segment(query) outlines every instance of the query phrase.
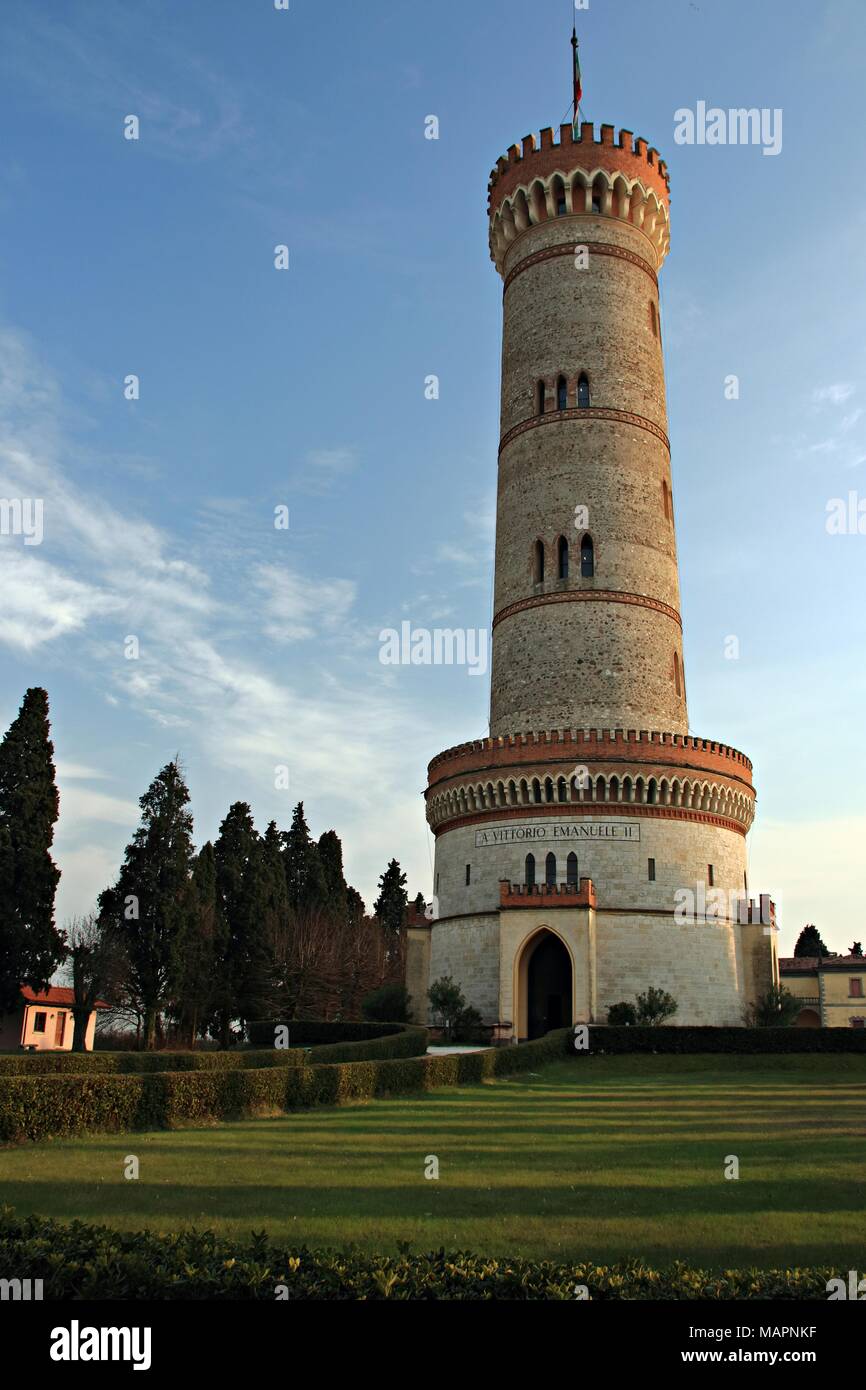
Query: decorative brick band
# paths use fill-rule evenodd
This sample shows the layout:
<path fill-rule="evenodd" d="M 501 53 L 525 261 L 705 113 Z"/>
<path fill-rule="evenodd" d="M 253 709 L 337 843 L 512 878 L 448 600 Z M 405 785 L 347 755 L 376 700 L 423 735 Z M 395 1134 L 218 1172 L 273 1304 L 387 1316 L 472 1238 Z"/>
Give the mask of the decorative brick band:
<path fill-rule="evenodd" d="M 428 822 L 434 837 L 459 828 L 496 821 L 512 819 L 529 819 L 538 816 L 553 818 L 552 812 L 558 811 L 560 820 L 564 818 L 609 816 L 614 819 L 624 816 L 637 816 L 705 824 L 729 830 L 745 837 L 750 827 L 728 817 L 713 813 L 686 808 L 641 803 L 599 802 L 591 803 L 548 804 L 490 808 L 484 811 L 467 813 L 443 820 L 435 824 Z"/>
<path fill-rule="evenodd" d="M 496 628 L 499 623 L 519 612 L 553 603 L 576 601 L 593 602 L 614 602 L 643 607 L 663 614 L 671 619 L 682 629 L 682 621 L 678 612 L 672 607 L 658 600 L 646 596 L 619 591 L 598 590 L 566 590 L 534 596 L 517 601 L 500 610 L 493 618 L 492 629 Z"/>
<path fill-rule="evenodd" d="M 575 256 L 575 242 L 545 248 L 531 254 L 519 262 L 506 276 L 503 287 L 503 297 L 516 277 L 526 270 L 544 261 L 563 256 Z M 645 272 L 651 279 L 656 289 L 658 289 L 658 276 L 652 267 L 641 257 L 635 253 L 611 243 L 589 241 L 585 243 L 591 258 L 595 254 L 614 257 L 625 260 Z M 570 214 L 575 217 L 588 214 Z"/>
<path fill-rule="evenodd" d="M 652 421 L 633 413 L 615 409 L 589 406 L 585 407 L 569 408 L 563 411 L 554 411 L 532 417 L 519 423 L 506 432 L 500 443 L 499 454 L 516 438 L 527 431 L 547 424 L 574 421 L 603 420 L 629 425 L 643 429 L 655 436 L 670 454 L 670 442 L 665 432 Z"/>

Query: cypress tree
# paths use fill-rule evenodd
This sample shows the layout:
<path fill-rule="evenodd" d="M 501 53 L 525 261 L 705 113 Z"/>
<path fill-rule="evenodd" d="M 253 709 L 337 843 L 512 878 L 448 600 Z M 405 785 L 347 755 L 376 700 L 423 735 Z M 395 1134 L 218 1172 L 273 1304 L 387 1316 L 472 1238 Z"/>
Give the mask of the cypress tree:
<path fill-rule="evenodd" d="M 299 802 L 294 811 L 290 830 L 284 834 L 284 860 L 289 902 L 294 911 L 321 909 L 327 898 L 327 885 L 317 846 L 311 838 L 305 817 L 303 803 Z"/>
<path fill-rule="evenodd" d="M 54 923 L 54 900 L 60 874 L 50 854 L 59 808 L 49 721 L 47 692 L 39 687 L 27 690 L 18 715 L 0 743 L 0 1009 L 7 1012 L 19 1007 L 21 984 L 44 990 L 65 952 L 64 937 Z"/>
<path fill-rule="evenodd" d="M 335 920 L 341 922 L 345 919 L 347 911 L 347 884 L 344 876 L 342 848 L 341 840 L 332 829 L 319 836 L 317 848 L 324 881 L 325 891 L 324 907 L 327 914 Z"/>
<path fill-rule="evenodd" d="M 195 858 L 192 869 L 194 906 L 189 928 L 182 945 L 180 979 L 174 1011 L 187 1044 L 192 1048 L 204 1023 L 211 1017 L 215 1004 L 215 957 L 217 926 L 216 872 L 213 845 L 208 841 Z"/>
<path fill-rule="evenodd" d="M 800 934 L 794 948 L 794 957 L 829 957 L 833 954 L 828 950 L 822 939 L 818 928 L 813 924 L 808 924 Z"/>
<path fill-rule="evenodd" d="M 263 842 L 255 828 L 248 803 L 238 802 L 232 805 L 220 828 L 220 833 L 214 847 L 218 907 L 222 924 L 223 970 L 227 986 L 227 994 L 220 1011 L 220 1037 L 223 1047 L 228 1045 L 230 1024 L 233 1017 L 245 1021 L 266 1016 L 272 1006 L 272 978 L 267 940 L 268 908 L 268 885 Z"/>
<path fill-rule="evenodd" d="M 141 798 L 141 824 L 127 848 L 117 883 L 99 896 L 100 915 L 117 931 L 126 949 L 130 972 L 129 985 L 143 1019 L 144 1047 L 154 1047 L 159 1014 L 177 993 L 183 974 L 183 951 L 195 920 L 196 903 L 192 877 L 194 853 L 188 790 L 176 760 L 164 767 Z"/>
<path fill-rule="evenodd" d="M 402 935 L 405 924 L 408 899 L 406 888 L 406 874 L 401 872 L 398 861 L 392 860 L 379 880 L 379 896 L 374 906 L 374 911 L 385 933 L 386 939 L 391 943 L 397 942 Z"/>

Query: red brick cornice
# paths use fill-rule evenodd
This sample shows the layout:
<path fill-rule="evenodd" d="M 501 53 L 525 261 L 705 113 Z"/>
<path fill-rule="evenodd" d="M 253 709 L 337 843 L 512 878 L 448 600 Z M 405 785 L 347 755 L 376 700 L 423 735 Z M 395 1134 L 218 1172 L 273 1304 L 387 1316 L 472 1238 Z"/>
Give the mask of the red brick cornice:
<path fill-rule="evenodd" d="M 565 590 L 529 597 L 515 602 L 502 609 L 494 616 L 492 624 L 493 630 L 501 622 L 519 612 L 552 603 L 575 601 L 615 602 L 639 606 L 661 613 L 670 618 L 682 629 L 682 621 L 678 612 L 672 607 L 659 600 L 645 596 L 622 591 L 602 590 L 598 589 L 586 590 Z"/>
<path fill-rule="evenodd" d="M 652 421 L 631 412 L 607 408 L 591 406 L 587 407 L 572 407 L 562 411 L 552 411 L 526 419 L 509 429 L 501 439 L 499 450 L 500 456 L 508 445 L 515 439 L 527 431 L 554 423 L 595 421 L 599 420 L 622 424 L 643 429 L 658 439 L 670 454 L 670 442 L 665 432 Z"/>
<path fill-rule="evenodd" d="M 518 276 L 525 270 L 545 261 L 566 255 L 574 258 L 576 243 L 573 239 L 567 244 L 557 245 L 545 248 L 531 254 L 518 262 L 506 276 L 503 287 L 503 297 L 514 280 Z M 650 277 L 654 285 L 658 290 L 658 276 L 652 267 L 641 257 L 635 253 L 614 244 L 589 240 L 582 244 L 578 240 L 577 244 L 585 245 L 591 258 L 595 254 L 622 259 L 642 270 Z"/>
<path fill-rule="evenodd" d="M 687 770 L 719 775 L 744 783 L 751 789 L 752 764 L 744 754 L 728 745 L 686 734 L 630 729 L 585 729 L 581 728 L 523 733 L 479 739 L 452 747 L 439 753 L 430 762 L 428 772 L 431 787 L 440 780 L 477 773 L 557 763 L 603 764 L 608 762 L 646 764 L 676 772 Z"/>

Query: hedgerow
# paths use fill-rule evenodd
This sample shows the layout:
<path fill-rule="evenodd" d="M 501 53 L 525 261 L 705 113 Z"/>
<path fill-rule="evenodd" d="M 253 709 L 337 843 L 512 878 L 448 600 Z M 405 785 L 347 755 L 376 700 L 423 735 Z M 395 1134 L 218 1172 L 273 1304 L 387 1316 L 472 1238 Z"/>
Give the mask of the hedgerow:
<path fill-rule="evenodd" d="M 0 1077 L 0 1141 L 36 1140 L 85 1132 L 171 1128 L 185 1124 L 208 1123 L 231 1118 L 370 1099 L 377 1096 L 421 1092 L 441 1086 L 475 1083 L 527 1069 L 564 1055 L 571 1045 L 571 1033 L 566 1028 L 525 1046 L 466 1053 L 306 1065 L 114 1075 L 29 1075 Z"/>
<path fill-rule="evenodd" d="M 319 1046 L 306 1045 L 304 1038 L 327 1037 L 329 1027 L 340 1033 L 349 1025 L 302 1025 L 291 1025 L 288 1049 L 253 1048 L 230 1051 L 146 1052 L 43 1052 L 0 1055 L 0 1076 L 81 1073 L 117 1074 L 121 1073 L 237 1070 L 304 1065 L 305 1061 L 326 1062 L 423 1055 L 428 1045 L 428 1033 L 425 1028 L 412 1025 L 353 1025 L 363 1031 L 363 1037 L 353 1040 L 327 1042 Z"/>
<path fill-rule="evenodd" d="M 823 1028 L 819 1029 L 674 1026 L 594 1026 L 589 1029 L 589 1054 L 646 1052 L 692 1054 L 697 1053 L 866 1053 L 866 1031 L 847 1028 Z"/>
<path fill-rule="evenodd" d="M 606 1266 L 483 1256 L 463 1251 L 392 1255 L 285 1247 L 271 1243 L 263 1232 L 239 1242 L 192 1230 L 168 1236 L 146 1231 L 128 1233 L 76 1222 L 66 1224 L 34 1216 L 18 1218 L 10 1207 L 0 1211 L 0 1265 L 6 1278 L 42 1279 L 44 1300 L 334 1300 L 573 1301 L 585 1289 L 592 1300 L 827 1300 L 827 1282 L 839 1273 L 824 1267 L 774 1270 L 736 1269 L 713 1272 L 678 1262 L 666 1269 L 654 1269 L 637 1258 Z"/>

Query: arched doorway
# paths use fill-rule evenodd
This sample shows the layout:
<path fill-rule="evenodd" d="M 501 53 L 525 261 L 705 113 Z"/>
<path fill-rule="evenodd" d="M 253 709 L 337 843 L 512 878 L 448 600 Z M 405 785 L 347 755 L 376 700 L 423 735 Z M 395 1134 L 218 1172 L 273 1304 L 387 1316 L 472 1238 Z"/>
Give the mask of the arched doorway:
<path fill-rule="evenodd" d="M 553 1029 L 567 1027 L 572 1023 L 573 975 L 571 959 L 568 950 L 560 938 L 548 930 L 542 930 L 527 947 L 520 975 L 521 985 L 525 991 L 526 1036 L 530 1039 L 540 1037 Z"/>
<path fill-rule="evenodd" d="M 813 1008 L 805 1008 L 800 1011 L 795 1021 L 795 1026 L 801 1028 L 820 1028 L 821 1023 L 819 1014 Z"/>

